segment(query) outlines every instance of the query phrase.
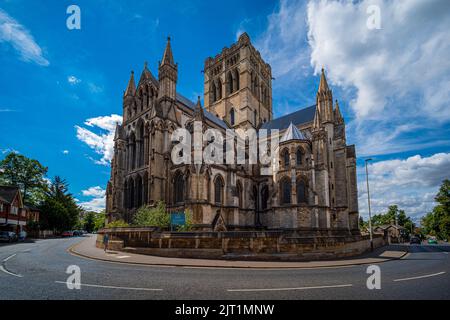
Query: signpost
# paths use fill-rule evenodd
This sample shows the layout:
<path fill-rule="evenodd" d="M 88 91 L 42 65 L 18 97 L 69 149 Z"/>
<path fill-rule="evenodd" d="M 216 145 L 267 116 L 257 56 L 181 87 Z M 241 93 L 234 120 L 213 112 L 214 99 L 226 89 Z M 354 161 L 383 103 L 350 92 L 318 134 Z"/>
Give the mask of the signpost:
<path fill-rule="evenodd" d="M 184 226 L 186 223 L 186 217 L 184 212 L 178 212 L 174 213 L 171 213 L 171 229 L 173 232 L 173 227 L 176 226 Z"/>

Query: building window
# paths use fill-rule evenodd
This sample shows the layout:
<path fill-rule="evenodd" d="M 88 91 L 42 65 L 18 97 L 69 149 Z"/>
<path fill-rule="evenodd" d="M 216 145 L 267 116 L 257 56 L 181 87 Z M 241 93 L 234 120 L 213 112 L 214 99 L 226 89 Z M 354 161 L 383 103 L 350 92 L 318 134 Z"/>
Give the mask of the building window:
<path fill-rule="evenodd" d="M 262 188 L 261 193 L 261 210 L 263 210 L 267 209 L 268 205 L 269 193 L 268 187 L 266 185 Z"/>
<path fill-rule="evenodd" d="M 181 173 L 178 172 L 175 177 L 174 182 L 174 193 L 175 191 L 174 197 L 175 203 L 183 203 L 184 201 L 184 179 Z"/>
<path fill-rule="evenodd" d="M 18 207 L 14 206 L 11 206 L 10 213 L 13 215 L 18 215 Z"/>
<path fill-rule="evenodd" d="M 235 124 L 235 112 L 233 108 L 232 108 L 230 112 L 230 122 L 233 127 Z"/>
<path fill-rule="evenodd" d="M 4 212 L 2 211 L 4 210 L 3 203 L 0 203 L 0 212 Z"/>
<path fill-rule="evenodd" d="M 282 156 L 283 158 L 283 164 L 285 168 L 289 167 L 290 161 L 289 151 L 286 148 L 283 152 Z"/>
<path fill-rule="evenodd" d="M 218 176 L 215 181 L 214 185 L 215 197 L 215 203 L 218 204 L 222 204 L 223 200 L 223 194 L 224 184 L 222 178 L 219 176 Z"/>
<path fill-rule="evenodd" d="M 302 164 L 302 159 L 303 155 L 301 150 L 299 148 L 297 151 L 296 158 L 296 162 L 297 166 L 303 165 Z"/>
<path fill-rule="evenodd" d="M 296 188 L 297 196 L 297 202 L 298 204 L 303 203 L 307 203 L 306 194 L 306 188 L 305 183 L 303 180 L 299 180 L 298 182 L 297 180 L 297 190 Z"/>
<path fill-rule="evenodd" d="M 281 203 L 284 204 L 290 204 L 291 202 L 291 184 L 289 179 L 287 178 L 286 178 L 281 181 Z"/>

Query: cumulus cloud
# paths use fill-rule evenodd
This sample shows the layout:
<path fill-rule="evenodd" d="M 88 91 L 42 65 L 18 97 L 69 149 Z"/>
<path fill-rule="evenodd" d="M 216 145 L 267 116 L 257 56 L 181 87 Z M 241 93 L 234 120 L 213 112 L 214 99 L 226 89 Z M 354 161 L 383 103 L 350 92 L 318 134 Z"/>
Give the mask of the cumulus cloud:
<path fill-rule="evenodd" d="M 434 204 L 434 197 L 438 190 L 443 180 L 448 179 L 450 170 L 450 153 L 439 153 L 428 157 L 424 157 L 417 155 L 404 159 L 396 159 L 377 162 L 369 165 L 369 175 L 371 199 L 371 205 L 374 213 L 384 213 L 389 205 L 396 204 L 417 220 L 433 208 Z M 361 214 L 367 217 L 368 213 L 366 179 L 364 166 L 358 169 L 358 177 L 359 201 Z"/>
<path fill-rule="evenodd" d="M 450 84 L 450 35 L 448 31 L 450 24 L 450 2 L 443 0 L 424 1 L 418 0 L 396 1 L 374 0 L 356 1 L 309 1 L 308 8 L 309 42 L 312 50 L 311 61 L 317 72 L 324 65 L 329 71 L 329 76 L 334 83 L 343 87 L 356 88 L 356 97 L 351 105 L 358 117 L 385 118 L 387 112 L 398 114 L 406 113 L 413 115 L 427 116 L 440 121 L 450 119 L 450 112 L 445 112 L 450 95 L 448 88 Z M 378 5 L 381 13 L 381 30 L 371 30 L 366 26 L 369 16 L 366 9 L 372 5 Z M 391 104 L 392 100 L 397 101 L 411 99 L 417 102 L 417 98 L 422 98 L 421 103 L 409 104 Z"/>
<path fill-rule="evenodd" d="M 85 190 L 82 191 L 83 196 L 88 197 L 92 198 L 91 199 L 87 201 L 79 201 L 79 203 L 78 204 L 86 210 L 91 211 L 99 212 L 105 209 L 106 199 L 106 191 L 102 188 L 100 186 L 96 186 L 94 187 L 90 187 L 89 189 Z"/>
<path fill-rule="evenodd" d="M 68 155 L 69 154 L 69 150 L 64 150 L 61 152 L 65 155 Z"/>
<path fill-rule="evenodd" d="M 7 14 L 4 10 L 0 9 L 0 43 L 9 43 L 20 55 L 23 60 L 33 62 L 42 66 L 49 66 L 49 61 L 44 56 L 41 48 L 35 41 L 30 32 L 26 28 L 13 18 Z"/>
<path fill-rule="evenodd" d="M 86 144 L 98 154 L 101 155 L 101 160 L 94 160 L 95 163 L 102 165 L 109 165 L 113 155 L 115 129 L 117 124 L 121 124 L 122 120 L 121 116 L 114 114 L 110 116 L 103 116 L 89 119 L 83 124 L 91 129 L 79 126 L 75 126 L 78 139 Z M 98 134 L 92 130 L 95 129 L 99 131 Z"/>

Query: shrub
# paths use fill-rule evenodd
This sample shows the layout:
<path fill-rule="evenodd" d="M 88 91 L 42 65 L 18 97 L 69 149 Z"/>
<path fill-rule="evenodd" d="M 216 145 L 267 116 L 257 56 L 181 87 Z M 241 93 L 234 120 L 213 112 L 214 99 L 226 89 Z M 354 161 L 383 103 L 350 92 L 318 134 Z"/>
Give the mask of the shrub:
<path fill-rule="evenodd" d="M 129 224 L 127 223 L 123 220 L 116 220 L 118 221 L 114 221 L 106 225 L 106 228 L 110 228 L 125 227 L 129 227 Z"/>
<path fill-rule="evenodd" d="M 168 228 L 170 225 L 170 214 L 166 211 L 165 202 L 159 201 L 156 207 L 152 207 L 146 206 L 140 208 L 137 212 L 134 219 L 134 225 L 142 227 L 153 227 Z"/>

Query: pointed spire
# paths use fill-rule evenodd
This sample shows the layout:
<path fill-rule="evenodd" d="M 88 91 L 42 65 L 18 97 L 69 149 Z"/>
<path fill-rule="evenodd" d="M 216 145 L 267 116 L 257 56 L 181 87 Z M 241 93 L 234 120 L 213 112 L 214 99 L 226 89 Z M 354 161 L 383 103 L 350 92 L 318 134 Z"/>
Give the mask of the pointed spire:
<path fill-rule="evenodd" d="M 163 59 L 161 63 L 161 65 L 170 64 L 168 65 L 173 65 L 175 64 L 174 61 L 171 46 L 171 42 L 170 44 L 171 39 L 172 38 L 168 37 L 166 47 L 164 52 Z"/>
<path fill-rule="evenodd" d="M 294 140 L 306 140 L 306 138 L 302 132 L 291 122 L 286 132 L 283 136 L 280 141 L 280 143 L 283 142 Z"/>
<path fill-rule="evenodd" d="M 136 91 L 136 87 L 134 77 L 134 71 L 131 71 L 131 74 L 129 82 L 126 90 L 124 96 L 134 96 Z"/>
<path fill-rule="evenodd" d="M 339 104 L 337 100 L 336 101 L 335 116 L 335 120 L 337 124 L 345 123 L 344 122 L 344 120 L 340 110 Z"/>
<path fill-rule="evenodd" d="M 316 111 L 313 123 L 313 129 L 319 129 L 321 126 L 321 119 L 320 112 L 319 108 L 316 108 Z"/>
<path fill-rule="evenodd" d="M 329 91 L 329 89 L 325 74 L 325 71 L 323 67 L 322 70 L 320 82 L 319 86 L 318 93 L 324 93 Z"/>
<path fill-rule="evenodd" d="M 194 109 L 194 119 L 197 120 L 201 120 L 203 118 L 204 114 L 203 109 L 201 104 L 201 100 L 200 96 L 198 96 L 198 100 L 196 105 Z"/>

